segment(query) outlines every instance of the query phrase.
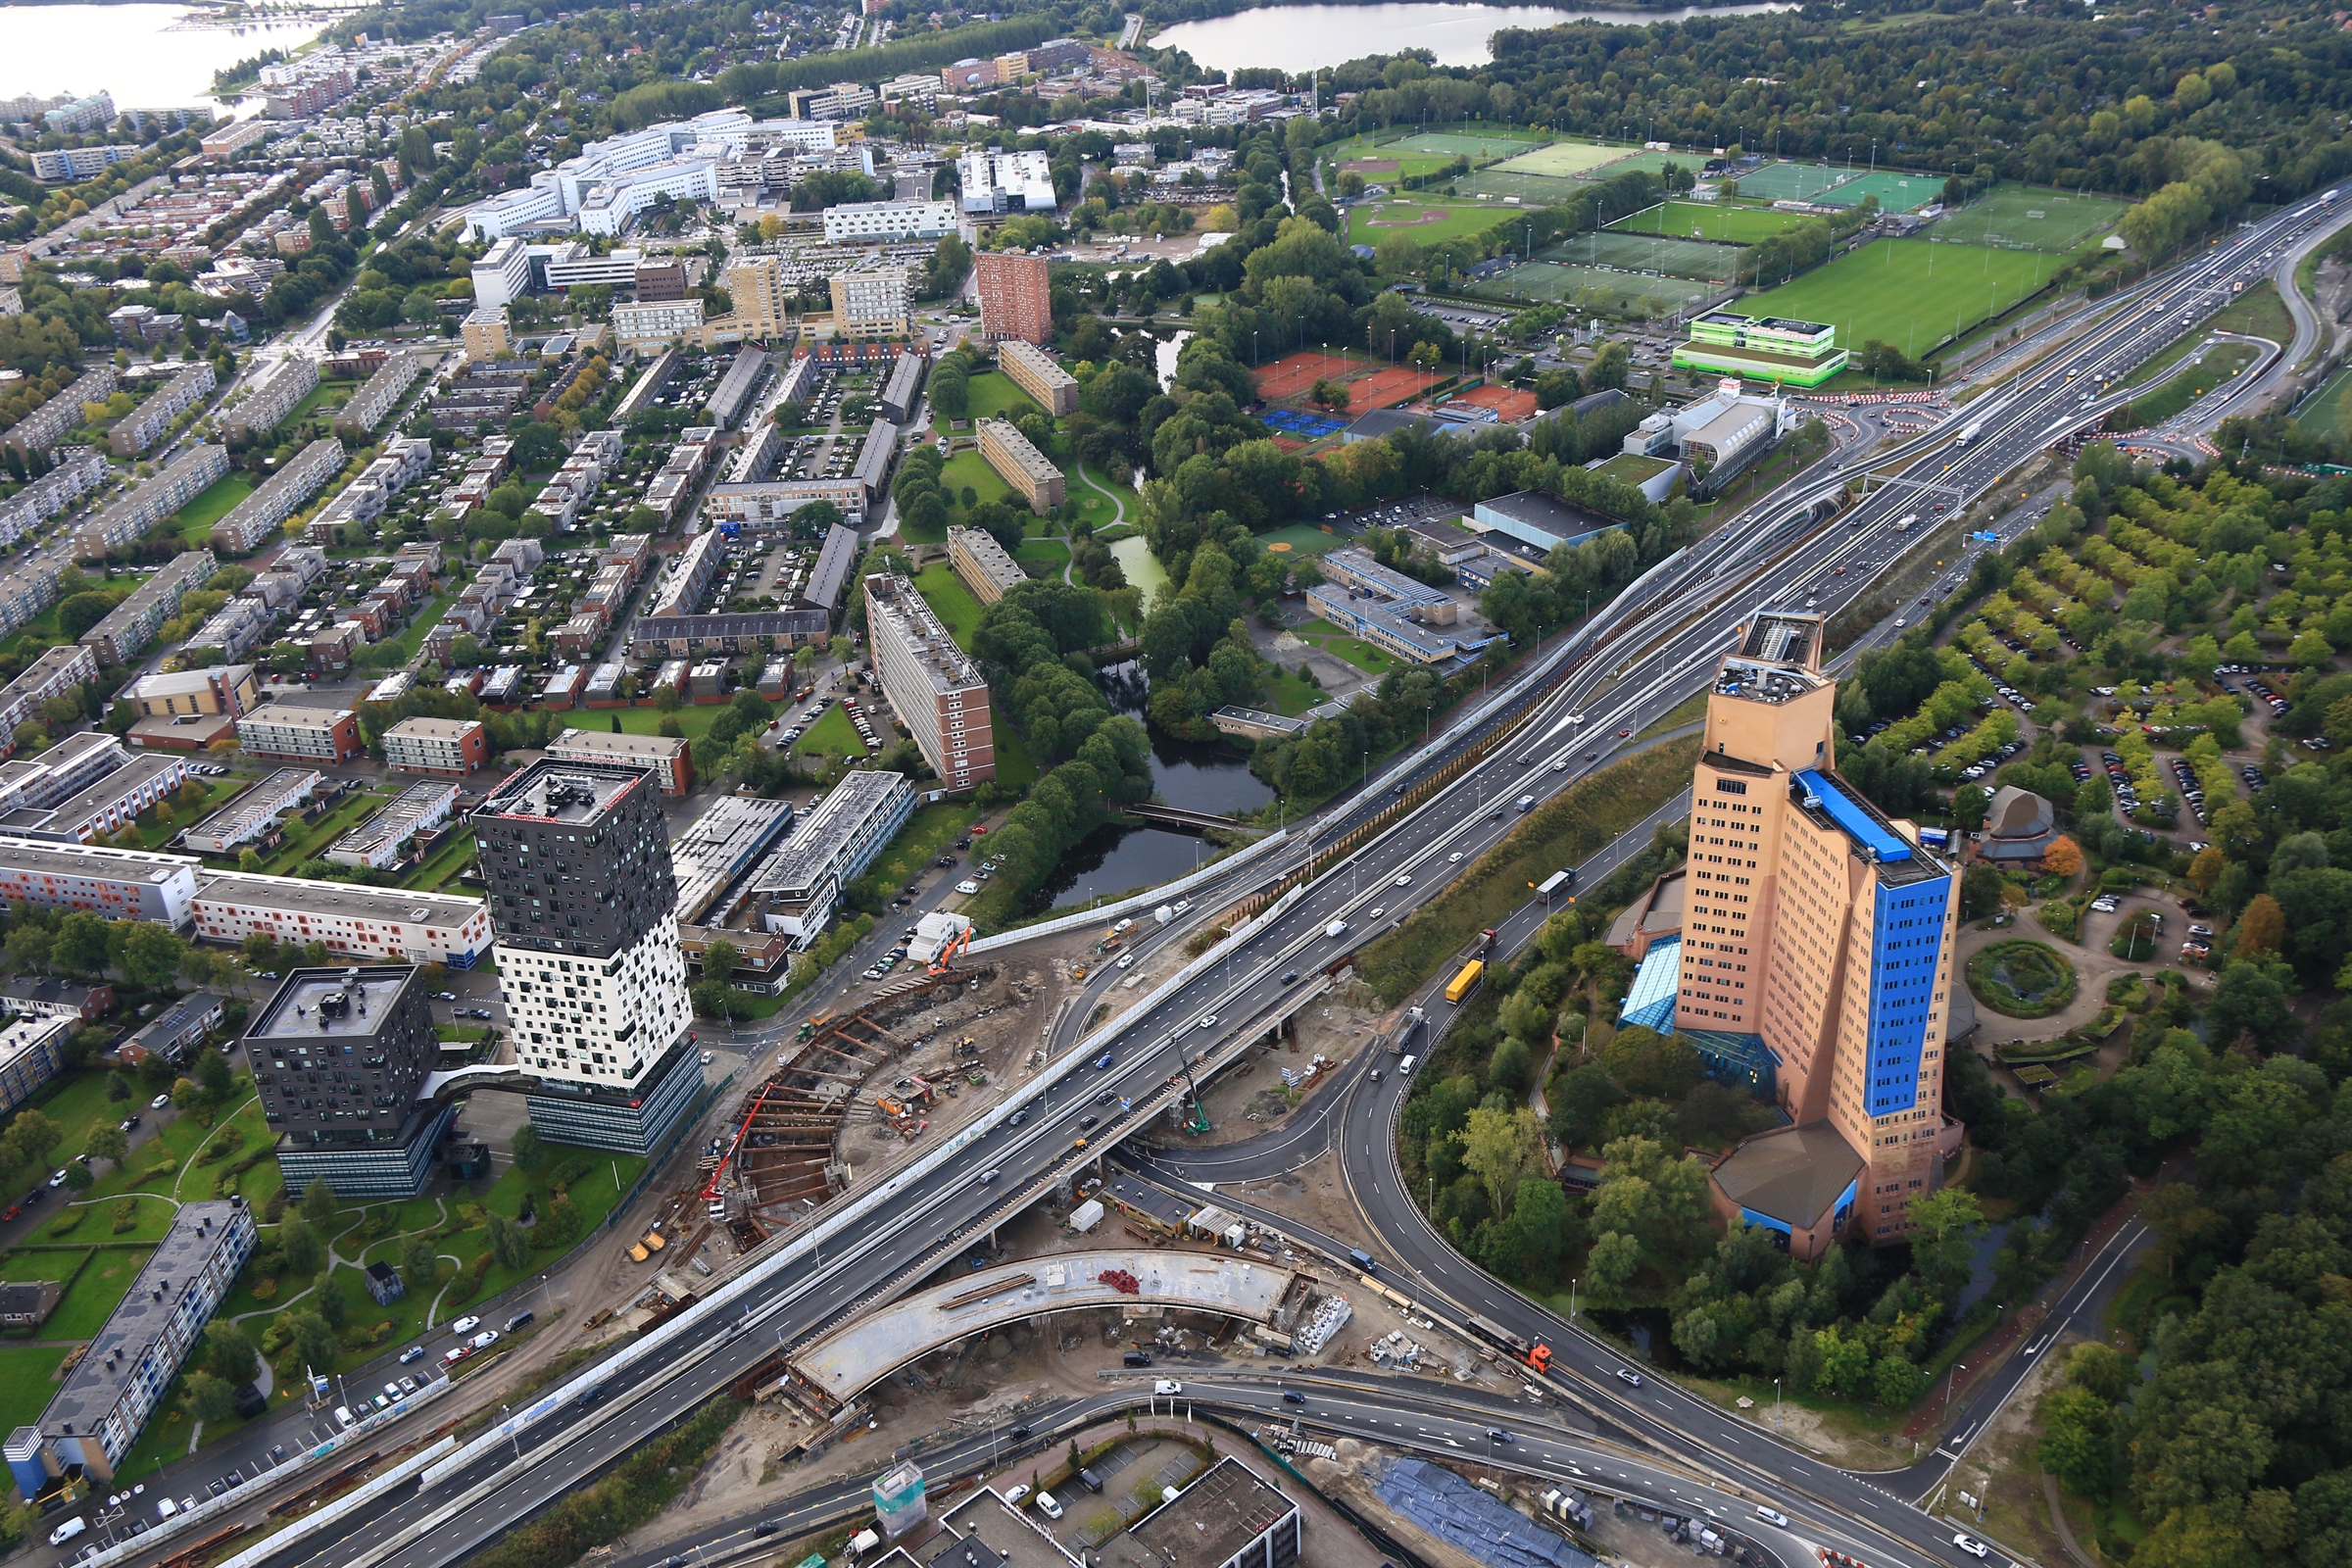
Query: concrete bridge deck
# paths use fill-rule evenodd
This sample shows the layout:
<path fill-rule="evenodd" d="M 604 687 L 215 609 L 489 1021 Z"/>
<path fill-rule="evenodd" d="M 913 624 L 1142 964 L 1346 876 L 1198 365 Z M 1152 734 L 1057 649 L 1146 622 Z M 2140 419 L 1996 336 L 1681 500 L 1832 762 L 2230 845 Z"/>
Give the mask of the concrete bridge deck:
<path fill-rule="evenodd" d="M 1142 1250 L 1114 1250 L 1057 1254 L 998 1266 L 912 1296 L 833 1331 L 793 1354 L 789 1364 L 801 1380 L 834 1400 L 846 1400 L 905 1365 L 976 1333 L 1050 1313 L 1129 1304 L 1155 1304 L 1270 1322 L 1299 1277 L 1295 1270 L 1226 1252 Z M 1105 1273 L 1131 1276 L 1138 1289 L 1131 1295 L 1102 1280 Z"/>

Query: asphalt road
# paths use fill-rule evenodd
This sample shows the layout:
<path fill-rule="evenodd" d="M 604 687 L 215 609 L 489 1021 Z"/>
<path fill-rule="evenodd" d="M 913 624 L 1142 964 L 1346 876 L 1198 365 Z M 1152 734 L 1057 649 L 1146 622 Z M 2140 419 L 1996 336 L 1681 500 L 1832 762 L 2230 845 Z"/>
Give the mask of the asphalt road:
<path fill-rule="evenodd" d="M 1868 461 L 1910 484 L 1885 486 L 1832 524 L 1816 521 L 1817 502 L 1844 488 L 1852 470 L 1831 460 L 1749 519 L 1725 525 L 1629 593 L 1609 625 L 1564 641 L 1518 683 L 1301 837 L 1297 851 L 1331 841 L 1388 808 L 1388 799 L 1509 723 L 1521 725 L 1511 738 L 1248 935 L 1227 956 L 1121 1021 L 1102 1064 L 1069 1066 L 1032 1113 L 985 1135 L 944 1168 L 900 1182 L 858 1225 L 856 1246 L 825 1260 L 821 1223 L 789 1249 L 792 1265 L 758 1267 L 696 1313 L 706 1328 L 606 1375 L 593 1400 L 561 1404 L 428 1492 L 398 1494 L 278 1555 L 274 1562 L 441 1568 L 568 1490 L 788 1344 L 906 1284 L 906 1270 L 982 1232 L 1008 1193 L 1030 1200 L 1143 1123 L 1121 1104 L 1160 1094 L 1188 1057 L 1231 1051 L 1268 1025 L 1293 988 L 1432 895 L 1511 830 L 1521 796 L 1540 801 L 1576 780 L 1697 686 L 1756 606 L 1835 608 L 1855 598 L 1930 529 L 1902 524 L 1928 495 L 1950 507 L 1982 493 L 2063 433 L 2100 416 L 2111 399 L 2075 390 L 2117 377 L 2180 333 L 2179 315 L 2215 304 L 2214 280 L 2264 269 L 2265 251 L 2342 220 L 2314 204 L 2228 237 L 2197 263 L 2160 274 L 2025 379 L 1977 399 L 1964 416 L 1981 433 L 1957 452 L 1948 426 Z M 1715 1464 L 1751 1472 L 1762 1494 L 1829 1507 L 1888 1534 L 1887 1562 L 1959 1561 L 1929 1522 L 1875 1487 L 1784 1447 L 1750 1426 L 1727 1432 L 1721 1413 L 1654 1380 L 1614 1399 L 1613 1413 L 1669 1452 L 1702 1451 L 1691 1433 L 1720 1440 Z M 1360 1167 L 1358 1150 L 1384 1150 L 1405 1084 L 1392 1074 L 1370 1092 L 1350 1094 L 1344 1140 L 1361 1203 L 1393 1250 L 1423 1260 L 1437 1289 L 1476 1294 L 1484 1277 L 1445 1247 L 1380 1169 Z M 1616 1377 L 1606 1349 L 1578 1339 L 1560 1370 L 1597 1388 Z M 1494 1299 L 1506 1325 L 1535 1309 Z M 1001 1184 L 983 1190 L 973 1172 L 1001 1169 Z M 1070 1012 L 1072 1031 L 1092 1009 Z"/>

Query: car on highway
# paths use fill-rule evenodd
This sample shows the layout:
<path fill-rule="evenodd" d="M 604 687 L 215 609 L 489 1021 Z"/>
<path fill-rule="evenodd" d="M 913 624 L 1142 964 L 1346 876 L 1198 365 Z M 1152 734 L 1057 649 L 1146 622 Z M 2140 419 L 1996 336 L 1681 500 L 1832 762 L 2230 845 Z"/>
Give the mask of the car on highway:
<path fill-rule="evenodd" d="M 1122 969 L 1130 967 L 1135 963 L 1137 955 L 1129 953 L 1121 956 L 1116 961 L 1115 967 Z"/>
<path fill-rule="evenodd" d="M 1177 1396 L 1182 1394 L 1182 1385 L 1180 1381 L 1172 1379 L 1159 1379 L 1154 1381 L 1153 1390 L 1154 1396 Z"/>
<path fill-rule="evenodd" d="M 1765 1504 L 1757 1504 L 1756 1516 L 1764 1522 L 1786 1530 L 1789 1527 L 1789 1520 L 1788 1516 Z"/>
<path fill-rule="evenodd" d="M 456 1320 L 449 1326 L 454 1334 L 462 1337 L 469 1334 L 479 1326 L 481 1319 L 476 1315 L 466 1315 Z"/>
<path fill-rule="evenodd" d="M 1113 1064 L 1114 1058 L 1113 1054 L 1106 1052 L 1097 1058 L 1094 1064 L 1095 1070 L 1102 1071 L 1108 1070 Z"/>
<path fill-rule="evenodd" d="M 1324 935 L 1328 939 L 1335 939 L 1343 935 L 1348 929 L 1347 921 L 1339 919 L 1335 919 L 1326 926 Z"/>
<path fill-rule="evenodd" d="M 1212 1028 L 1217 1022 L 1217 1016 L 1213 1014 L 1202 1015 L 1196 1027 L 1202 1029 Z"/>
<path fill-rule="evenodd" d="M 1409 873 L 1397 875 L 1394 880 L 1393 886 L 1403 887 L 1410 885 L 1412 879 Z"/>
<path fill-rule="evenodd" d="M 1952 1544 L 1959 1549 L 1981 1559 L 1989 1557 L 1989 1548 L 1986 1544 L 1964 1533 L 1957 1533 L 1952 1539 Z"/>
<path fill-rule="evenodd" d="M 1464 857 L 1463 852 L 1456 851 L 1449 854 L 1448 858 L 1448 863 L 1459 862 Z"/>
<path fill-rule="evenodd" d="M 1620 1380 L 1635 1388 L 1642 1387 L 1642 1380 L 1640 1374 L 1630 1369 L 1622 1368 L 1616 1370 L 1615 1376 Z"/>
<path fill-rule="evenodd" d="M 1089 1114 L 1081 1119 L 1079 1124 L 1081 1131 L 1090 1131 L 1098 1125 L 1101 1119 L 1098 1115 Z"/>
<path fill-rule="evenodd" d="M 1306 1397 L 1300 1391 L 1286 1389 L 1281 1392 L 1284 1402 L 1302 1405 L 1306 1402 Z"/>
<path fill-rule="evenodd" d="M 1297 983 L 1298 976 L 1298 971 L 1286 971 L 1279 976 L 1281 985 L 1288 986 Z"/>

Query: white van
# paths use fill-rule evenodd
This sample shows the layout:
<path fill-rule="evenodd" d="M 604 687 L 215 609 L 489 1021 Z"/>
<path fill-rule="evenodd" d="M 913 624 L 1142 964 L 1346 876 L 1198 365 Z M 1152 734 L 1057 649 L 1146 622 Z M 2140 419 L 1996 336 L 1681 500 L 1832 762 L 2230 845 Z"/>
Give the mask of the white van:
<path fill-rule="evenodd" d="M 1049 1492 L 1040 1492 L 1035 1495 L 1034 1506 L 1051 1519 L 1058 1520 L 1063 1516 L 1064 1510 Z"/>
<path fill-rule="evenodd" d="M 51 1532 L 48 1539 L 51 1545 L 57 1546 L 86 1531 L 89 1523 L 84 1517 L 76 1516 L 63 1522 Z"/>
<path fill-rule="evenodd" d="M 1399 1061 L 1398 1072 L 1400 1077 L 1409 1077 L 1417 1063 L 1418 1058 L 1416 1054 L 1407 1054 Z"/>
<path fill-rule="evenodd" d="M 1325 932 L 1326 937 L 1335 939 L 1343 935 L 1348 930 L 1347 921 L 1336 919 L 1327 925 Z"/>

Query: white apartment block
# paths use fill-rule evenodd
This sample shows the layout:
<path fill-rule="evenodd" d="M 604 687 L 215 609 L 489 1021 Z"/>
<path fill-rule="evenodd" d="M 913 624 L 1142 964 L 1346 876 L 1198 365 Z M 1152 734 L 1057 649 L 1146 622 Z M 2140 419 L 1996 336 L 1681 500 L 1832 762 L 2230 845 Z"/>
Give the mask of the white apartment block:
<path fill-rule="evenodd" d="M 343 469 L 346 452 L 341 441 L 329 435 L 309 443 L 256 490 L 233 507 L 215 525 L 210 536 L 215 549 L 240 555 L 250 553 L 269 538 L 318 491 Z"/>
<path fill-rule="evenodd" d="M 840 205 L 827 209 L 823 216 L 824 237 L 828 243 L 869 243 L 889 241 L 935 239 L 958 232 L 961 220 L 953 202 L 909 201 L 880 201 Z"/>
<path fill-rule="evenodd" d="M 616 342 L 624 348 L 658 348 L 677 341 L 696 342 L 701 336 L 704 320 L 704 302 L 697 297 L 679 301 L 645 304 L 614 304 L 610 315 Z"/>
<path fill-rule="evenodd" d="M 167 434 L 177 416 L 210 393 L 218 382 L 210 362 L 199 362 L 178 372 L 115 424 L 109 432 L 109 445 L 117 457 L 128 457 L 143 451 Z"/>
<path fill-rule="evenodd" d="M 497 195 L 468 209 L 465 216 L 467 238 L 493 240 L 544 225 L 608 233 L 665 189 L 680 200 L 699 186 L 702 200 L 716 195 L 715 163 L 742 154 L 754 123 L 742 110 L 718 110 L 685 121 L 664 122 L 588 144 L 579 155 L 534 174 L 529 187 Z M 599 210 L 594 224 L 612 223 L 612 228 L 596 227 L 583 216 L 592 205 Z M 699 164 L 699 177 L 686 171 Z M 631 192 L 642 183 L 642 199 Z"/>
<path fill-rule="evenodd" d="M 479 899 L 283 876 L 207 871 L 200 876 L 193 910 L 197 938 L 236 946 L 254 931 L 265 931 L 280 943 L 323 942 L 334 955 L 414 963 L 439 962 L 469 969 L 492 946 L 492 929 L 487 907 Z"/>
<path fill-rule="evenodd" d="M 319 382 L 317 360 L 300 354 L 289 354 L 270 365 L 217 420 L 223 437 L 263 434 L 275 428 Z"/>
<path fill-rule="evenodd" d="M 529 291 L 531 275 L 531 260 L 528 249 L 520 238 L 510 236 L 496 240 L 485 255 L 470 266 L 476 309 L 497 310 Z"/>
<path fill-rule="evenodd" d="M 74 548 L 77 559 L 100 559 L 111 549 L 137 543 L 155 524 L 175 514 L 228 472 L 229 465 L 223 448 L 207 443 L 188 448 L 148 480 L 140 483 L 80 530 Z"/>
<path fill-rule="evenodd" d="M 405 352 L 393 353 L 353 396 L 335 421 L 336 431 L 349 435 L 367 435 L 386 417 L 421 372 L 422 365 L 417 356 Z"/>
<path fill-rule="evenodd" d="M 910 289 L 906 269 L 897 266 L 885 266 L 833 275 L 830 281 L 836 335 L 854 340 L 903 338 L 910 334 Z"/>
<path fill-rule="evenodd" d="M 47 519 L 106 483 L 113 473 L 106 462 L 85 448 L 68 448 L 55 468 L 24 486 L 0 506 L 0 548 L 10 547 Z M 6 624 L 4 615 L 0 615 L 0 624 Z"/>
<path fill-rule="evenodd" d="M 183 930 L 193 917 L 199 862 L 192 857 L 123 850 L 102 845 L 69 844 L 13 836 L 0 836 L 0 900 L 93 912 L 108 918 L 141 919 Z"/>
<path fill-rule="evenodd" d="M 93 178 L 117 163 L 133 158 L 146 149 L 136 144 L 105 144 L 55 151 L 36 151 L 30 155 L 35 177 L 46 182 L 58 183 Z"/>

